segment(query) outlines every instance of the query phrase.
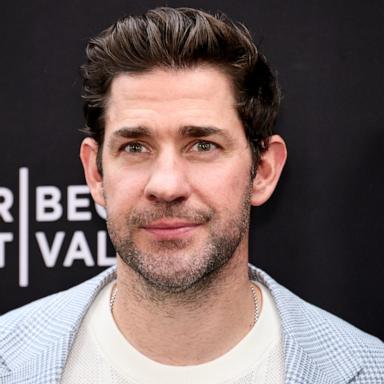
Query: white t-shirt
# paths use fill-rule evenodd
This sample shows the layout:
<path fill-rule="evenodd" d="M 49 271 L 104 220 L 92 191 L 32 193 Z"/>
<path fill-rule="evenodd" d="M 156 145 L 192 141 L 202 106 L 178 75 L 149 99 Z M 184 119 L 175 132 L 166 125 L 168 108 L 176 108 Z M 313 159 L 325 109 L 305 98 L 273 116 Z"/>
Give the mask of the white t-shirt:
<path fill-rule="evenodd" d="M 67 361 L 62 378 L 62 384 L 166 384 L 257 384 L 282 384 L 284 380 L 284 371 L 280 319 L 270 294 L 262 284 L 256 283 L 261 290 L 263 298 L 263 307 L 258 321 L 248 334 L 235 346 L 228 352 L 212 361 L 202 364 L 190 366 L 172 366 L 159 363 L 148 358 L 137 350 L 124 338 L 116 324 L 110 311 L 109 302 L 113 283 L 110 283 L 101 291 L 84 318 Z"/>

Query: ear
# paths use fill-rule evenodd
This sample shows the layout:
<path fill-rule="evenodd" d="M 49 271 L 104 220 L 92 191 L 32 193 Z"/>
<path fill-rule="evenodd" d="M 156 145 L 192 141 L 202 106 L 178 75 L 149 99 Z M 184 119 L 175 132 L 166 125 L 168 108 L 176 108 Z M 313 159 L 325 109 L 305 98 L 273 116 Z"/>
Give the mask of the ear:
<path fill-rule="evenodd" d="M 99 147 L 98 143 L 93 139 L 88 137 L 84 139 L 81 145 L 80 152 L 80 156 L 82 163 L 85 175 L 86 181 L 90 190 L 92 196 L 95 202 L 101 206 L 105 207 L 105 203 L 103 191 L 102 176 L 99 171 L 97 167 L 97 155 Z"/>
<path fill-rule="evenodd" d="M 251 203 L 254 206 L 259 206 L 266 202 L 270 197 L 275 189 L 285 163 L 287 156 L 286 146 L 284 141 L 279 135 L 274 135 L 270 137 L 268 149 L 262 154 L 256 173 L 256 175 L 253 181 L 253 189 Z"/>

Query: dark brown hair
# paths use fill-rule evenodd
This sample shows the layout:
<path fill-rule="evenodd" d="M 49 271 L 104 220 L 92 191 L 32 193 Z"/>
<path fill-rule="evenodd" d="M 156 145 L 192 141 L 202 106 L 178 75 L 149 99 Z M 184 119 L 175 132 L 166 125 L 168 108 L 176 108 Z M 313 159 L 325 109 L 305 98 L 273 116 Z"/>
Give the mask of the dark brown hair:
<path fill-rule="evenodd" d="M 263 55 L 258 51 L 246 27 L 241 24 L 234 23 L 223 14 L 212 15 L 196 9 L 163 7 L 150 10 L 141 16 L 128 16 L 119 20 L 96 37 L 89 40 L 86 50 L 87 61 L 82 67 L 84 109 L 86 124 L 84 131 L 93 137 L 99 144 L 98 166 L 101 171 L 101 152 L 104 136 L 104 113 L 111 82 L 118 73 L 142 73 L 158 67 L 179 69 L 192 67 L 201 64 L 212 64 L 227 73 L 233 82 L 238 113 L 244 127 L 247 138 L 252 144 L 255 170 L 260 156 L 268 145 L 268 138 L 272 133 L 280 102 L 280 93 L 276 78 Z"/>

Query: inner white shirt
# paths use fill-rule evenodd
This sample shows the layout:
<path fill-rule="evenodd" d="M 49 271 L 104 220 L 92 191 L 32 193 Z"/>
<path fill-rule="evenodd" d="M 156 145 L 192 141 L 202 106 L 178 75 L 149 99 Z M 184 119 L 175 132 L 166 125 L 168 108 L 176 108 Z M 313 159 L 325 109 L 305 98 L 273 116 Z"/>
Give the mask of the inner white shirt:
<path fill-rule="evenodd" d="M 117 326 L 111 313 L 109 303 L 111 292 L 114 282 L 110 282 L 99 294 L 87 313 L 81 325 L 65 367 L 62 379 L 62 384 L 83 384 L 87 383 L 102 384 L 173 384 L 188 383 L 211 384 L 283 384 L 284 372 L 280 319 L 270 294 L 266 288 L 259 283 L 255 282 L 261 290 L 263 299 L 262 310 L 258 321 L 248 334 L 235 346 L 225 354 L 207 363 L 189 366 L 175 366 L 162 364 L 148 358 L 134 348 L 124 337 Z"/>

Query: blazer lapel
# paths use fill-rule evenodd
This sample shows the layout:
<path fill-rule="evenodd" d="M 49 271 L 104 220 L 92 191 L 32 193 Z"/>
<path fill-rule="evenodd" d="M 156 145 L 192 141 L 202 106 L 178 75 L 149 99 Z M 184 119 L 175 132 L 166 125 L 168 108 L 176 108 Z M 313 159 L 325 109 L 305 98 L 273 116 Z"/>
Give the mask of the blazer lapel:
<path fill-rule="evenodd" d="M 277 283 L 264 272 L 251 266 L 251 274 L 270 290 L 280 315 L 283 335 L 286 378 L 285 382 L 291 384 L 301 384 L 305 383 L 312 384 L 345 384 L 358 374 L 362 367 L 361 362 L 352 352 L 339 329 L 333 322 L 338 322 L 341 328 L 343 324 L 341 320 L 306 302 L 296 296 L 288 290 Z M 334 321 L 328 321 L 332 317 Z"/>

